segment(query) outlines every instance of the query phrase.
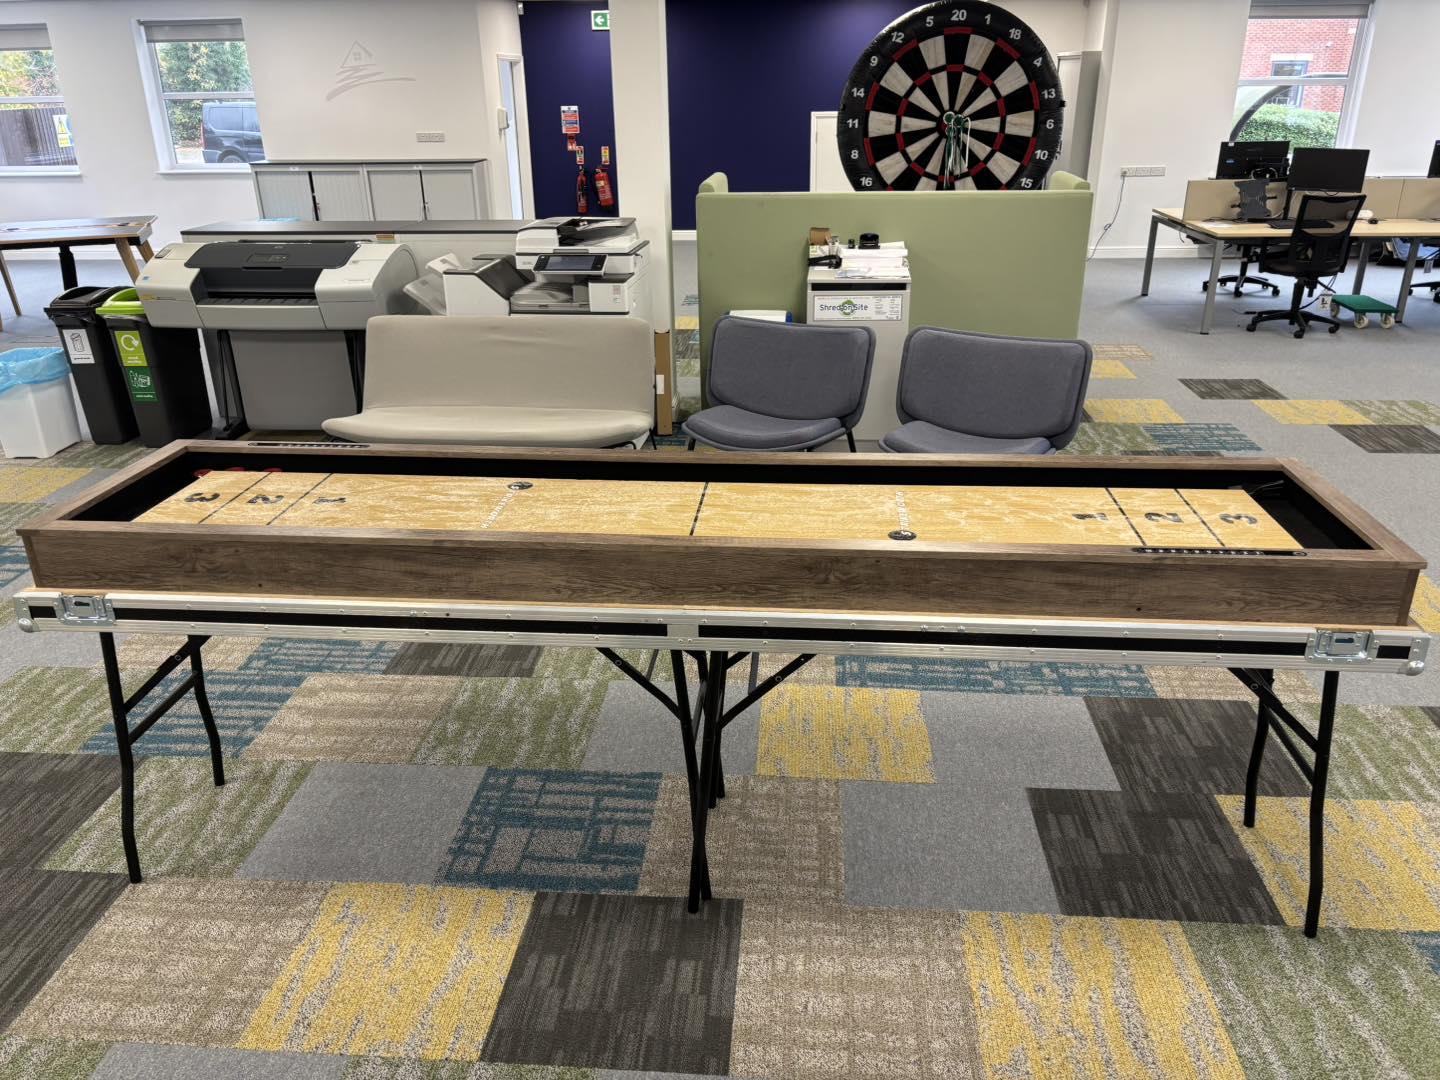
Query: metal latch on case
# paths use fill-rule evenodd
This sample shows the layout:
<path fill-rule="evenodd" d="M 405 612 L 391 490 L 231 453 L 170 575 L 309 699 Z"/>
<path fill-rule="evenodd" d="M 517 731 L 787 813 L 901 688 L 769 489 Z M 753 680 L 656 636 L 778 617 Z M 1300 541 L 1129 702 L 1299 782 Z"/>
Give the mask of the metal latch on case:
<path fill-rule="evenodd" d="M 1371 631 L 1351 630 L 1320 630 L 1316 636 L 1312 649 L 1312 656 L 1317 659 L 1337 661 L 1361 662 L 1372 659 L 1371 647 L 1372 635 Z"/>
<path fill-rule="evenodd" d="M 60 597 L 56 604 L 56 614 L 60 622 L 74 626 L 105 626 L 114 624 L 114 613 L 112 604 L 107 597 L 99 595 L 71 595 L 65 594 Z"/>

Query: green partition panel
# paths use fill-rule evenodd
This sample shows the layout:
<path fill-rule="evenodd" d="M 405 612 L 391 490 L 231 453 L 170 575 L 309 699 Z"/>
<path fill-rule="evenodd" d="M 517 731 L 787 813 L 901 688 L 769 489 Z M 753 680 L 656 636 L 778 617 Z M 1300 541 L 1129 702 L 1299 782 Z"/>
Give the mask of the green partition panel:
<path fill-rule="evenodd" d="M 748 193 L 724 191 L 724 174 L 716 174 L 697 197 L 697 239 L 702 364 L 708 365 L 711 327 L 719 316 L 732 309 L 771 308 L 791 310 L 797 321 L 804 321 L 807 239 L 810 226 L 827 227 L 842 240 L 876 231 L 883 241 L 904 240 L 909 248 L 912 277 L 911 323 L 992 333 L 1057 338 L 1077 338 L 1092 201 L 1090 190 L 842 193 Z"/>

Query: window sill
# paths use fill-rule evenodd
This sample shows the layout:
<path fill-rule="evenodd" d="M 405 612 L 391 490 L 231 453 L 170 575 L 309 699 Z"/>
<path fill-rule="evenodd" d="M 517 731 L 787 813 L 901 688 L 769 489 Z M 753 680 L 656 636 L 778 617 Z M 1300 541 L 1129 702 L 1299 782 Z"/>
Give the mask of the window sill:
<path fill-rule="evenodd" d="M 248 165 L 216 165 L 198 166 L 168 166 L 157 169 L 157 175 L 164 176 L 183 176 L 187 177 L 206 176 L 240 176 L 249 175 L 250 169 Z"/>
<path fill-rule="evenodd" d="M 77 177 L 81 175 L 81 169 L 77 166 L 0 166 L 0 178 L 11 177 Z"/>

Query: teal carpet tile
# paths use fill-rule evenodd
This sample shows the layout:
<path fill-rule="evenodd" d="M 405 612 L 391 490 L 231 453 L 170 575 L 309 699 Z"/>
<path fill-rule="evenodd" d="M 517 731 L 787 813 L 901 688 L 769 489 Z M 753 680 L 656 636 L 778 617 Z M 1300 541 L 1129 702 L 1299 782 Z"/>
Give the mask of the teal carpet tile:
<path fill-rule="evenodd" d="M 983 693 L 1054 694 L 1106 697 L 1155 697 L 1155 691 L 1142 667 L 1134 665 L 1101 666 L 937 658 L 841 657 L 836 658 L 837 686 Z"/>

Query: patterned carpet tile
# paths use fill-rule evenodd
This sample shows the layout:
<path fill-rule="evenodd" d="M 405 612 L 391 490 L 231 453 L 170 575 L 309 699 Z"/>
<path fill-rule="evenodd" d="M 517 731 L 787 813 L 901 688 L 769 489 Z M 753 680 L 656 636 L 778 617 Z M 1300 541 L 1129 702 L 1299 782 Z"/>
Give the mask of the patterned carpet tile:
<path fill-rule="evenodd" d="M 1154 359 L 1153 354 L 1143 346 L 1136 344 L 1097 343 L 1092 346 L 1094 355 L 1097 359 L 1106 358 L 1130 361 L 1146 361 Z"/>
<path fill-rule="evenodd" d="M 85 477 L 89 470 L 82 468 L 55 466 L 39 469 L 18 465 L 0 465 L 0 503 L 37 503 L 70 484 Z"/>
<path fill-rule="evenodd" d="M 233 1046 L 313 922 L 327 891 L 324 886 L 296 883 L 170 881 L 128 888 L 16 1021 L 13 1032 L 30 1037 L 65 1037 L 111 1041 Z"/>
<path fill-rule="evenodd" d="M 1242 793 L 1256 720 L 1255 706 L 1244 702 L 1149 699 L 1092 699 L 1085 701 L 1122 789 L 1201 793 Z M 1259 791 L 1263 794 L 1297 796 L 1309 793 L 1306 781 L 1283 751 L 1266 755 L 1261 771 Z"/>
<path fill-rule="evenodd" d="M 387 676 L 332 672 L 307 676 L 277 714 L 248 746 L 245 758 L 257 760 L 331 760 L 365 762 L 408 762 L 415 755 L 432 724 L 441 716 L 460 691 L 461 679 L 418 676 Z M 250 675 L 255 669 L 247 665 L 238 675 Z"/>
<path fill-rule="evenodd" d="M 1180 666 L 1151 666 L 1143 669 L 1156 697 L 1201 700 L 1230 700 L 1247 702 L 1253 708 L 1256 700 L 1254 694 L 1226 669 Z M 1275 691 L 1281 699 L 1293 708 L 1298 703 L 1320 701 L 1320 690 L 1301 671 L 1275 671 Z"/>
<path fill-rule="evenodd" d="M 1430 577 L 1421 574 L 1418 579 L 1410 616 L 1419 627 L 1432 633 L 1440 633 L 1440 584 Z"/>
<path fill-rule="evenodd" d="M 437 880 L 447 883 L 533 890 L 560 889 L 582 892 L 632 892 L 639 886 L 648 834 L 660 787 L 659 773 L 624 774 L 538 770 L 488 769 L 438 871 Z"/>
<path fill-rule="evenodd" d="M 756 900 L 812 901 L 839 905 L 844 899 L 844 853 L 839 785 L 832 781 L 793 778 L 733 775 L 727 778 L 726 796 L 708 816 L 707 843 L 711 881 L 715 895 Z M 690 798 L 685 778 L 667 775 L 663 780 L 646 849 L 639 892 L 646 895 L 681 896 L 688 892 L 691 846 Z"/>
<path fill-rule="evenodd" d="M 1308 940 L 1292 929 L 1189 924 L 1183 929 L 1207 982 L 1248 1080 L 1292 1080 L 1303 1077 L 1408 1078 L 1419 1080 L 1436 1075 L 1436 1047 L 1440 1045 L 1440 974 L 1427 969 L 1425 960 L 1402 934 L 1322 928 L 1316 941 Z"/>
<path fill-rule="evenodd" d="M 1331 429 L 1368 453 L 1407 454 L 1440 454 L 1440 435 L 1428 428 L 1416 425 L 1390 425 L 1369 424 L 1365 425 L 1331 425 Z"/>
<path fill-rule="evenodd" d="M 659 1074 L 602 1073 L 586 1068 L 479 1062 L 424 1061 L 417 1059 L 369 1057 L 353 1059 L 340 1080 L 649 1080 L 667 1080 Z M 686 1080 L 682 1077 L 672 1076 L 669 1080 Z"/>
<path fill-rule="evenodd" d="M 1440 930 L 1440 805 L 1330 798 L 1325 805 L 1325 888 L 1320 920 L 1323 927 L 1427 931 Z M 1308 877 L 1308 799 L 1261 798 L 1254 829 L 1243 827 L 1241 797 L 1219 796 L 1220 805 L 1261 875 L 1288 925 L 1302 926 Z"/>
<path fill-rule="evenodd" d="M 103 676 L 95 672 L 66 668 L 31 667 L 21 669 L 0 685 L 0 751 L 72 753 L 111 724 L 108 697 Z"/>
<path fill-rule="evenodd" d="M 1086 422 L 1081 424 L 1074 439 L 1060 453 L 1076 455 L 1113 455 L 1136 451 L 1150 451 L 1159 449 L 1159 445 L 1140 423 L 1112 423 Z"/>
<path fill-rule="evenodd" d="M 1436 726 L 1437 730 L 1440 730 L 1440 706 L 1426 706 L 1420 710 L 1431 719 Z"/>
<path fill-rule="evenodd" d="M 519 678 L 532 676 L 541 651 L 538 647 L 505 645 L 471 645 L 452 643 L 420 643 L 408 642 L 401 645 L 383 672 L 389 675 L 422 675 Z"/>
<path fill-rule="evenodd" d="M 46 504 L 35 502 L 14 502 L 0 501 L 0 545 L 14 545 L 17 541 L 16 527 L 47 510 Z"/>
<path fill-rule="evenodd" d="M 1242 1076 L 1240 1063 L 1197 960 L 1178 923 L 979 913 L 965 917 L 962 938 L 982 1064 L 988 1077 L 1069 1080 L 1076 1077 L 1188 1077 L 1235 1080 Z"/>
<path fill-rule="evenodd" d="M 1340 705 L 1337 710 L 1328 791 L 1333 797 L 1368 800 L 1405 800 L 1440 804 L 1440 743 L 1431 714 L 1419 707 L 1368 705 Z M 1319 709 L 1311 709 L 1311 728 Z M 1293 792 L 1265 792 L 1269 794 L 1297 794 Z M 1272 746 L 1280 757 L 1284 752 Z"/>
<path fill-rule="evenodd" d="M 1348 400 L 1343 403 L 1358 412 L 1375 424 L 1390 425 L 1421 425 L 1440 426 L 1440 406 L 1425 401 L 1413 400 Z"/>
<path fill-rule="evenodd" d="M 57 467 L 89 470 L 96 468 L 118 469 L 133 463 L 153 451 L 137 441 L 117 445 L 80 442 L 47 459 L 36 461 L 34 465 L 50 468 Z"/>
<path fill-rule="evenodd" d="M 684 899 L 627 896 L 543 893 L 535 897 L 529 922 L 510 969 L 482 1056 L 489 1061 L 723 1075 L 730 1061 L 736 973 L 741 934 L 741 903 L 716 899 L 697 916 L 686 913 Z"/>
<path fill-rule="evenodd" d="M 1085 404 L 1086 418 L 1094 422 L 1107 423 L 1160 424 L 1183 424 L 1185 419 L 1164 399 L 1117 399 L 1089 398 Z"/>
<path fill-rule="evenodd" d="M 229 670 L 207 671 L 205 679 L 209 701 L 221 744 L 228 759 L 245 750 L 277 715 L 304 682 L 304 676 Z M 209 756 L 209 741 L 193 692 L 182 699 L 140 739 L 136 752 L 148 756 Z M 132 723 L 163 700 L 189 671 L 188 665 L 183 665 L 132 711 Z M 113 724 L 104 725 L 80 749 L 85 754 L 114 754 L 118 752 Z"/>
<path fill-rule="evenodd" d="M 9 585 L 27 572 L 29 568 L 23 546 L 18 544 L 8 544 L 0 547 L 0 588 Z"/>
<path fill-rule="evenodd" d="M 32 1040 L 16 1036 L 2 1036 L 0 1040 L 0 1080 L 89 1080 L 106 1052 L 106 1044 L 67 1039 Z"/>
<path fill-rule="evenodd" d="M 116 758 L 66 754 L 0 753 L 0 866 L 36 867 L 99 807 L 119 786 L 120 772 Z"/>
<path fill-rule="evenodd" d="M 593 680 L 578 682 L 552 677 L 527 678 L 471 678 L 464 681 L 425 734 L 412 758 L 417 764 L 484 765 L 512 768 L 542 768 L 573 769 L 581 766 L 609 681 Z"/>
<path fill-rule="evenodd" d="M 1152 697 L 1156 694 L 1142 667 L 1131 665 L 1088 665 L 1057 662 L 1035 663 L 918 657 L 840 657 L 836 659 L 837 682 L 839 686 L 946 691 L 972 693 L 1039 694 L 1108 697 Z"/>
<path fill-rule="evenodd" d="M 1183 378 L 1178 380 L 1197 397 L 1206 400 L 1283 400 L 1285 396 L 1263 381 L 1255 379 L 1225 379 Z"/>
<path fill-rule="evenodd" d="M 1291 399 L 1274 401 L 1258 400 L 1254 404 L 1278 423 L 1289 425 L 1361 425 L 1372 423 L 1368 417 L 1344 402 L 1332 400 L 1301 400 Z"/>
<path fill-rule="evenodd" d="M 1096 357 L 1093 361 L 1091 373 L 1091 380 L 1122 379 L 1136 379 L 1135 373 L 1121 361 L 1117 359 Z"/>
<path fill-rule="evenodd" d="M 16 867 L 0 867 L 0 982 L 0 1032 L 16 1018 L 124 889 L 124 878 L 103 874 L 67 874 Z"/>
<path fill-rule="evenodd" d="M 225 786 L 215 788 L 208 759 L 171 757 L 143 760 L 136 772 L 136 835 L 141 864 L 147 882 L 166 877 L 220 878 L 229 876 L 241 864 L 305 778 L 309 765 L 291 762 L 227 762 Z M 117 792 L 52 854 L 46 865 L 49 869 L 121 873 L 126 869 L 119 839 L 119 796 Z"/>
<path fill-rule="evenodd" d="M 122 1043 L 110 1047 L 91 1080 L 268 1080 L 342 1080 L 353 1060 L 342 1056 L 259 1052 L 220 1048 Z"/>
<path fill-rule="evenodd" d="M 183 645 L 186 639 L 180 635 L 135 634 L 127 636 L 117 647 L 117 660 L 122 671 L 137 673 L 143 679 Z M 262 638 L 220 636 L 209 638 L 202 650 L 205 673 L 236 670 L 244 666 L 262 643 Z M 126 678 L 128 684 L 133 677 Z"/>
<path fill-rule="evenodd" d="M 967 916 L 954 913 L 831 907 L 806 903 L 747 902 L 741 930 L 731 1069 L 736 1075 L 816 1080 L 844 1077 L 848 1080 L 964 1080 L 983 1077 L 964 943 Z"/>
<path fill-rule="evenodd" d="M 918 783 L 934 783 L 930 737 L 921 714 L 919 692 L 910 690 L 781 685 L 761 701 L 757 774 L 827 780 L 867 780 Z"/>
<path fill-rule="evenodd" d="M 383 674 L 399 650 L 399 643 L 389 642 L 347 640 L 266 638 L 244 663 L 243 670 L 281 674 L 335 673 L 340 674 Z"/>
<path fill-rule="evenodd" d="M 1203 454 L 1248 453 L 1262 451 L 1261 447 L 1232 424 L 1220 423 L 1200 424 L 1147 424 L 1143 427 L 1160 449 L 1171 452 Z"/>
<path fill-rule="evenodd" d="M 480 890 L 374 884 L 335 885 L 324 897 L 314 921 L 255 1010 L 238 1044 L 241 1048 L 468 1060 L 478 1059 L 532 904 L 524 894 Z"/>
<path fill-rule="evenodd" d="M 1440 933 L 1416 933 L 1408 936 L 1410 941 L 1427 960 L 1438 978 L 1440 978 Z"/>
<path fill-rule="evenodd" d="M 1062 911 L 1067 914 L 1223 922 L 1279 923 L 1282 917 L 1263 880 L 1210 795 L 1191 792 L 1046 790 L 1031 789 L 1028 796 Z"/>

